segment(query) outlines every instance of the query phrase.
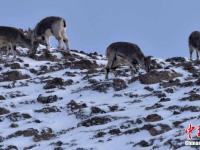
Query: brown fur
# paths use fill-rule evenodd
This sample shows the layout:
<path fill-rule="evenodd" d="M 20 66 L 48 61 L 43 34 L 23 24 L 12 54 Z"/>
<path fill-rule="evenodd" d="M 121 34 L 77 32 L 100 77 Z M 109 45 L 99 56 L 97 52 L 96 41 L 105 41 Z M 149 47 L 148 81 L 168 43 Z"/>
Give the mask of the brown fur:
<path fill-rule="evenodd" d="M 108 79 L 108 75 L 111 68 L 112 69 L 119 67 L 122 64 L 127 64 L 131 67 L 132 75 L 134 74 L 134 69 L 135 69 L 137 65 L 141 65 L 146 71 L 149 71 L 149 66 L 151 65 L 147 63 L 148 59 L 148 58 L 144 56 L 144 55 L 138 46 L 135 44 L 127 42 L 115 42 L 117 43 L 113 43 L 108 46 L 106 51 L 106 55 L 108 59 L 108 62 L 106 68 L 106 77 L 104 78 Z"/>
<path fill-rule="evenodd" d="M 189 42 L 189 46 L 190 58 L 192 61 L 192 57 L 193 51 L 196 51 L 197 61 L 199 58 L 199 54 L 198 54 L 200 51 L 200 32 L 199 31 L 195 31 L 191 33 L 189 37 L 189 41 L 187 42 Z"/>

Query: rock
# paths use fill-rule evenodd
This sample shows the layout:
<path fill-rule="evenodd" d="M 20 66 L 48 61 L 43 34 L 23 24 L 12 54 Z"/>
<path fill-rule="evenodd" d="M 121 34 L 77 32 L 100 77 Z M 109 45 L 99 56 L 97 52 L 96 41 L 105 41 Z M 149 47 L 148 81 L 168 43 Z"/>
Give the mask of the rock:
<path fill-rule="evenodd" d="M 0 100 L 5 100 L 5 97 L 1 95 L 0 96 Z"/>
<path fill-rule="evenodd" d="M 37 129 L 29 128 L 25 130 L 16 131 L 15 133 L 14 133 L 8 136 L 7 138 L 11 138 L 21 136 L 28 137 L 37 135 L 39 132 Z"/>
<path fill-rule="evenodd" d="M 187 101 L 187 100 L 191 101 L 195 101 L 200 100 L 200 95 L 195 93 L 191 93 L 190 96 L 179 99 L 182 101 Z"/>
<path fill-rule="evenodd" d="M 99 132 L 93 137 L 97 138 L 104 137 L 102 136 L 106 135 L 106 133 L 101 131 Z"/>
<path fill-rule="evenodd" d="M 194 77 L 199 77 L 199 75 L 198 70 L 192 62 L 187 62 L 180 65 L 184 67 L 182 68 L 193 74 Z"/>
<path fill-rule="evenodd" d="M 113 87 L 115 91 L 119 91 L 124 89 L 127 88 L 126 82 L 122 79 L 113 79 Z"/>
<path fill-rule="evenodd" d="M 61 86 L 65 85 L 64 84 L 64 80 L 61 78 L 55 78 L 51 80 L 48 80 L 46 84 L 43 88 L 46 89 L 51 89 Z"/>
<path fill-rule="evenodd" d="M 30 71 L 30 72 L 34 74 L 38 74 L 38 71 L 33 68 L 32 68 L 28 70 Z"/>
<path fill-rule="evenodd" d="M 110 129 L 108 133 L 112 135 L 119 135 L 121 133 L 120 129 L 111 129 L 111 131 Z"/>
<path fill-rule="evenodd" d="M 74 81 L 71 79 L 69 79 L 65 81 L 64 84 L 65 86 L 69 86 L 73 84 Z"/>
<path fill-rule="evenodd" d="M 106 113 L 106 112 L 98 107 L 91 107 L 91 113 L 94 114 L 102 113 Z"/>
<path fill-rule="evenodd" d="M 98 84 L 99 82 L 95 79 L 88 79 L 88 82 L 91 84 Z"/>
<path fill-rule="evenodd" d="M 168 62 L 172 62 L 170 63 L 177 62 L 182 63 L 186 61 L 184 57 L 171 57 L 173 58 L 169 58 L 164 61 Z"/>
<path fill-rule="evenodd" d="M 163 81 L 160 83 L 160 87 L 161 86 L 165 88 L 175 86 L 179 86 L 180 85 L 180 81 L 181 80 L 177 79 L 172 80 L 174 79 L 167 81 Z"/>
<path fill-rule="evenodd" d="M 14 63 L 10 64 L 6 64 L 5 67 L 10 67 L 12 69 L 20 69 L 21 68 L 19 63 Z"/>
<path fill-rule="evenodd" d="M 26 79 L 30 78 L 30 76 L 25 74 L 20 73 L 22 72 L 16 71 L 10 71 L 6 72 L 1 74 L 3 75 L 0 75 L 0 82 L 5 81 L 12 81 Z"/>
<path fill-rule="evenodd" d="M 144 108 L 147 110 L 155 109 L 163 107 L 163 105 L 159 103 L 155 103 L 155 104 L 149 107 Z"/>
<path fill-rule="evenodd" d="M 161 98 L 159 102 L 166 102 L 172 100 L 169 98 Z"/>
<path fill-rule="evenodd" d="M 46 49 L 44 50 L 43 50 L 42 54 L 38 56 L 39 55 L 34 55 L 34 57 L 33 58 L 40 61 L 48 60 L 49 61 L 56 61 L 57 59 L 58 58 L 54 55 L 52 55 L 52 53 Z"/>
<path fill-rule="evenodd" d="M 71 65 L 71 68 L 74 69 L 82 69 L 80 70 L 87 69 L 89 70 L 97 68 L 98 66 L 96 62 L 97 61 L 91 61 L 87 59 L 82 59 L 78 61 L 74 61 Z"/>
<path fill-rule="evenodd" d="M 195 83 L 191 81 L 187 81 L 189 82 L 184 82 L 179 85 L 181 87 L 190 87 L 195 85 Z"/>
<path fill-rule="evenodd" d="M 168 88 L 164 90 L 168 93 L 174 93 L 174 89 L 172 88 Z"/>
<path fill-rule="evenodd" d="M 67 71 L 63 74 L 66 75 L 70 77 L 75 77 L 77 73 L 75 72 L 69 72 Z"/>
<path fill-rule="evenodd" d="M 20 126 L 19 125 L 15 123 L 13 123 L 9 126 L 12 128 L 16 128 Z"/>
<path fill-rule="evenodd" d="M 140 131 L 140 129 L 138 128 L 135 128 L 127 130 L 123 133 L 126 134 L 134 134 Z"/>
<path fill-rule="evenodd" d="M 33 139 L 35 143 L 36 142 L 37 142 L 45 140 L 49 140 L 57 136 L 54 134 L 52 129 L 50 128 L 46 128 L 47 129 L 43 129 L 41 132 L 41 133 L 35 135 Z"/>
<path fill-rule="evenodd" d="M 134 145 L 134 146 L 138 145 L 142 147 L 148 147 L 153 145 L 153 140 L 150 141 L 150 143 L 144 140 L 141 140 L 141 141 Z"/>
<path fill-rule="evenodd" d="M 0 107 L 0 115 L 2 115 L 10 113 L 10 111 L 2 107 Z"/>
<path fill-rule="evenodd" d="M 12 145 L 8 145 L 10 146 L 6 146 L 8 147 L 3 150 L 18 150 L 17 146 Z"/>
<path fill-rule="evenodd" d="M 154 90 L 153 95 L 159 97 L 157 98 L 162 98 L 166 97 L 166 94 L 161 91 L 155 91 Z"/>
<path fill-rule="evenodd" d="M 180 110 L 181 112 L 186 111 L 196 112 L 200 112 L 200 107 L 196 106 L 183 106 L 185 107 L 181 107 Z"/>
<path fill-rule="evenodd" d="M 57 95 L 53 95 L 47 96 L 46 97 L 41 95 L 39 95 L 37 99 L 38 102 L 44 104 L 52 103 L 57 101 L 58 99 Z"/>
<path fill-rule="evenodd" d="M 161 130 L 156 130 L 158 129 L 154 127 L 156 126 L 149 124 L 144 125 L 141 129 L 144 129 L 148 131 L 149 131 L 149 132 L 152 136 L 156 136 L 164 133 L 169 131 L 170 130 L 171 130 L 170 126 L 166 124 L 158 124 L 158 125 L 160 129 Z"/>
<path fill-rule="evenodd" d="M 154 122 L 159 121 L 164 119 L 159 115 L 157 114 L 150 114 L 152 115 L 149 115 L 144 119 L 148 122 Z"/>
<path fill-rule="evenodd" d="M 195 84 L 199 86 L 200 84 L 200 78 L 196 80 L 195 83 Z"/>
<path fill-rule="evenodd" d="M 88 106 L 84 103 L 78 103 L 73 100 L 72 100 L 67 104 L 67 108 L 71 108 L 70 109 L 72 112 L 76 110 L 80 110 L 87 107 Z"/>
<path fill-rule="evenodd" d="M 174 78 L 182 76 L 181 74 L 175 72 L 165 71 L 152 71 L 150 72 L 139 76 L 139 79 L 142 84 L 153 84 L 158 83 L 164 80 L 169 80 L 167 81 L 174 79 Z"/>
<path fill-rule="evenodd" d="M 60 147 L 55 147 L 54 150 L 64 150 L 64 148 Z"/>
<path fill-rule="evenodd" d="M 108 83 L 104 82 L 100 82 L 96 84 L 92 84 L 89 88 L 90 88 L 95 91 L 107 93 L 107 91 L 112 85 L 113 84 L 106 82 Z"/>
<path fill-rule="evenodd" d="M 169 147 L 169 149 L 174 149 L 175 150 L 180 148 L 180 149 L 185 146 L 185 142 L 184 142 L 180 139 L 168 139 L 165 143 L 164 141 L 164 145 L 168 145 Z"/>
<path fill-rule="evenodd" d="M 105 124 L 109 122 L 111 122 L 111 118 L 106 116 L 96 116 L 94 117 L 93 117 L 89 119 L 87 119 L 79 123 L 78 126 L 83 126 L 88 127 L 97 125 L 101 125 Z"/>
<path fill-rule="evenodd" d="M 119 107 L 118 105 L 113 105 L 115 106 L 108 106 L 110 111 L 113 112 L 114 112 L 118 111 Z"/>
<path fill-rule="evenodd" d="M 151 59 L 151 61 L 150 70 L 155 69 L 162 69 L 163 68 L 161 64 L 165 64 L 162 62 L 157 62 L 156 59 Z"/>
<path fill-rule="evenodd" d="M 29 114 L 25 113 L 13 112 L 15 113 L 12 113 L 6 116 L 7 118 L 14 122 L 27 119 L 30 119 L 31 117 Z"/>
<path fill-rule="evenodd" d="M 42 112 L 45 113 L 61 112 L 61 110 L 55 106 L 50 106 L 52 107 L 47 107 L 37 110 L 34 111 L 40 113 Z"/>
<path fill-rule="evenodd" d="M 145 86 L 144 89 L 150 92 L 154 91 L 154 89 L 148 86 Z"/>
<path fill-rule="evenodd" d="M 3 142 L 5 138 L 1 136 L 0 137 L 0 143 L 2 143 Z M 1 144 L 0 147 L 1 149 Z"/>

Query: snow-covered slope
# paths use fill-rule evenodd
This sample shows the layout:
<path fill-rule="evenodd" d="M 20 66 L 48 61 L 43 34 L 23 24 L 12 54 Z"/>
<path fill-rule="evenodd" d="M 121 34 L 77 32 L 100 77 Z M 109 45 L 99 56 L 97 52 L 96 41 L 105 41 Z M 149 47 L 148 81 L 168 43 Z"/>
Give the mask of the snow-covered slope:
<path fill-rule="evenodd" d="M 54 149 L 59 150 L 128 150 L 132 149 L 137 150 L 144 149 L 148 150 L 153 149 L 175 149 L 186 150 L 196 148 L 184 145 L 187 138 L 185 131 L 189 124 L 199 125 L 200 112 L 199 101 L 200 80 L 198 78 L 200 74 L 199 67 L 199 62 L 192 63 L 184 58 L 173 58 L 166 60 L 154 59 L 151 73 L 146 74 L 142 70 L 131 79 L 128 67 L 123 67 L 117 70 L 117 78 L 110 74 L 110 80 L 104 80 L 105 75 L 104 68 L 106 61 L 105 57 L 95 53 L 87 54 L 83 52 L 73 51 L 69 54 L 52 50 L 51 54 L 46 52 L 40 52 L 35 60 L 30 58 L 21 56 L 14 62 L 0 62 L 0 149 L 39 150 L 43 149 L 48 150 Z M 193 139 L 197 138 L 194 132 Z"/>

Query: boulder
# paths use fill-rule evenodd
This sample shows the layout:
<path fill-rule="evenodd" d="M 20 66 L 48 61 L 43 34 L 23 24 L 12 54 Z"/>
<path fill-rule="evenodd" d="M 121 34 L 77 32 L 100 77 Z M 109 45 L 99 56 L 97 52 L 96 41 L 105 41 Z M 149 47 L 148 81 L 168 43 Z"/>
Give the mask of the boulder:
<path fill-rule="evenodd" d="M 21 72 L 17 71 L 10 71 L 6 72 L 1 74 L 3 75 L 0 75 L 0 82 L 5 81 L 12 81 L 26 79 L 30 78 L 30 76 L 26 74 L 22 74 Z"/>
<path fill-rule="evenodd" d="M 178 73 L 177 74 L 174 70 L 173 72 L 171 71 L 154 71 L 156 70 L 149 72 L 143 75 L 141 75 L 138 77 L 141 83 L 144 84 L 153 84 L 158 83 L 164 80 L 167 81 L 171 80 L 177 77 L 181 77 L 182 75 Z"/>

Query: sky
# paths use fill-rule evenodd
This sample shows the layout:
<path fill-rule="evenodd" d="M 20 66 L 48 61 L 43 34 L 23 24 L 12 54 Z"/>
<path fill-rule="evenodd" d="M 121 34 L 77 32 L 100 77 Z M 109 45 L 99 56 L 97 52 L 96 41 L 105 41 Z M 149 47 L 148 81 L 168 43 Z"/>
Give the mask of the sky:
<path fill-rule="evenodd" d="M 100 53 L 105 54 L 106 47 L 113 42 L 124 41 L 135 43 L 141 48 L 145 55 L 149 55 L 162 58 L 177 56 L 189 57 L 188 42 L 188 38 L 191 32 L 195 30 L 200 30 L 200 0 L 21 0 L 15 1 L 11 0 L 1 1 L 0 12 L 0 25 L 7 26 L 11 26 L 28 29 L 29 27 L 34 28 L 39 21 L 45 17 L 50 16 L 60 16 L 66 19 L 67 23 L 67 32 L 70 43 L 70 48 L 90 52 L 96 51 Z M 55 40 L 51 40 L 54 46 L 58 45 Z"/>

